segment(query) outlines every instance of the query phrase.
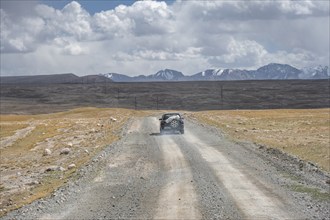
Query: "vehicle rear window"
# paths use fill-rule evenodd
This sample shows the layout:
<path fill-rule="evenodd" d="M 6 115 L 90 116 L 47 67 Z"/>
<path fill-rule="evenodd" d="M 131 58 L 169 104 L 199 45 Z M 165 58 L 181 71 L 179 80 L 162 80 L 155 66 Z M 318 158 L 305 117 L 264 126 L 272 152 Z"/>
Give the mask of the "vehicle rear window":
<path fill-rule="evenodd" d="M 163 116 L 164 121 L 165 120 L 172 116 L 174 116 L 178 115 L 179 116 L 178 114 L 167 114 Z"/>

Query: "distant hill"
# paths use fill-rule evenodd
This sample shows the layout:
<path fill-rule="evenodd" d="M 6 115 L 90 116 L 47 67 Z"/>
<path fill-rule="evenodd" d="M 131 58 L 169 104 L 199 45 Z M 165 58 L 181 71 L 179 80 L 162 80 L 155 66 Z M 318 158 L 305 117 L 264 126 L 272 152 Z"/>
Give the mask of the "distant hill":
<path fill-rule="evenodd" d="M 100 75 L 91 75 L 80 77 L 77 76 L 71 73 L 66 73 L 68 74 L 62 74 L 44 75 L 22 76 L 1 76 L 0 81 L 1 84 L 70 84 L 75 83 L 73 84 L 82 83 L 95 83 L 108 82 L 112 82 L 112 80 L 104 76 Z"/>
<path fill-rule="evenodd" d="M 83 76 L 78 78 L 82 81 L 81 82 L 86 84 L 93 83 L 99 83 L 112 82 L 112 80 L 104 76 L 100 75 L 86 75 L 88 76 Z"/>
<path fill-rule="evenodd" d="M 110 79 L 115 82 L 130 82 L 135 81 L 134 77 L 127 76 L 123 74 L 113 73 L 108 73 L 106 74 L 102 74 L 106 77 Z"/>
<path fill-rule="evenodd" d="M 47 75 L 21 76 L 0 76 L 0 84 L 73 84 L 82 83 L 86 84 L 93 83 L 118 82 L 164 82 L 187 81 L 229 81 L 252 80 L 279 80 L 302 79 L 330 79 L 328 66 L 318 66 L 298 69 L 287 64 L 270 63 L 270 64 L 261 67 L 256 70 L 228 69 L 206 69 L 205 71 L 194 74 L 190 76 L 186 76 L 182 72 L 170 69 L 164 69 L 150 75 L 129 76 L 117 73 L 110 73 L 95 75 L 89 75 L 80 77 L 71 73 Z"/>
<path fill-rule="evenodd" d="M 280 64 L 272 63 L 265 66 L 259 68 L 255 73 L 255 79 L 262 79 L 260 80 L 269 79 L 277 79 L 281 80 L 288 79 L 299 79 L 299 75 L 301 72 L 301 70 L 299 70 L 289 65 L 285 64 Z"/>
<path fill-rule="evenodd" d="M 304 79 L 328 79 L 329 77 L 329 71 L 328 66 L 323 66 L 319 65 L 319 66 L 303 68 L 301 71 L 300 75 L 299 73 L 299 78 Z"/>
<path fill-rule="evenodd" d="M 152 75 L 149 75 L 147 78 L 153 81 L 176 81 L 182 79 L 184 77 L 183 73 L 178 71 L 169 69 L 164 69 L 166 70 L 161 70 L 156 73 Z"/>
<path fill-rule="evenodd" d="M 300 79 L 328 79 L 329 75 L 328 66 L 321 66 L 306 68 L 300 70 L 289 65 L 283 64 L 272 63 L 261 67 L 256 70 L 251 70 L 229 69 L 210 69 L 197 73 L 187 78 L 193 80 L 208 80 L 206 81 L 215 80 L 277 80 Z"/>
<path fill-rule="evenodd" d="M 160 81 L 223 81 L 230 80 L 234 81 L 239 80 L 277 80 L 300 79 L 329 79 L 329 73 L 328 66 L 320 66 L 298 69 L 287 64 L 270 63 L 270 64 L 261 67 L 256 70 L 227 69 L 208 69 L 190 76 L 185 76 L 180 72 L 175 70 L 167 69 L 158 71 L 157 73 L 145 76 L 146 75 L 142 75 L 131 77 L 123 74 L 115 73 L 102 74 L 115 82 L 147 82 L 151 81 L 155 82 Z"/>
<path fill-rule="evenodd" d="M 195 81 L 196 80 L 250 80 L 255 78 L 252 71 L 243 70 L 235 69 L 207 69 L 206 71 L 200 72 L 189 77 L 190 79 Z"/>
<path fill-rule="evenodd" d="M 166 70 L 161 70 L 154 74 L 148 75 L 149 76 L 141 75 L 132 77 L 122 74 L 115 73 L 111 73 L 103 74 L 106 78 L 107 77 L 115 82 L 146 82 L 150 81 L 154 82 L 161 81 L 179 81 L 183 79 L 185 77 L 182 72 L 181 72 L 174 70 L 168 69 L 164 69 Z"/>

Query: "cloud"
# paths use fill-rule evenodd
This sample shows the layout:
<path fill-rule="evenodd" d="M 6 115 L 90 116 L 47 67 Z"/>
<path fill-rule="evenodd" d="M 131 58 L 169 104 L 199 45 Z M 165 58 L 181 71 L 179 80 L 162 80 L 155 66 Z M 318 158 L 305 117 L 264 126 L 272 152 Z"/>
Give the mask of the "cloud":
<path fill-rule="evenodd" d="M 62 54 L 67 55 L 84 55 L 88 54 L 88 48 L 80 45 L 82 44 L 78 42 L 73 38 L 69 38 L 64 37 L 60 38 L 55 38 L 54 41 L 54 45 L 55 45 L 60 48 L 64 48 L 61 51 Z"/>
<path fill-rule="evenodd" d="M 67 5 L 61 10 L 56 10 L 52 8 L 45 5 L 38 5 L 36 8 L 37 15 L 41 17 L 45 22 L 45 27 L 41 34 L 43 38 L 47 40 L 51 40 L 57 37 L 73 37 L 80 41 L 89 40 L 93 35 L 93 31 L 91 25 L 91 17 L 89 13 L 81 7 L 79 3 L 73 1 Z"/>
<path fill-rule="evenodd" d="M 254 41 L 246 40 L 242 41 L 238 41 L 233 39 L 232 38 L 228 44 L 227 51 L 228 52 L 224 55 L 220 56 L 224 63 L 242 63 L 242 61 L 244 61 L 246 66 L 248 65 L 246 64 L 253 65 L 254 65 L 255 61 L 264 56 L 268 53 L 267 52 L 261 45 Z"/>
<path fill-rule="evenodd" d="M 33 15 L 34 13 L 34 9 L 38 3 L 38 0 L 26 0 L 28 1 L 22 0 L 15 1 L 9 0 L 2 0 L 0 6 L 0 8 L 4 10 L 14 21 L 19 20 L 25 17 L 29 17 Z"/>
<path fill-rule="evenodd" d="M 13 20 L 11 18 L 3 9 L 0 9 L 1 19 L 1 52 L 6 52 L 13 53 L 11 52 L 23 53 L 30 52 L 35 50 L 37 46 L 37 41 L 38 35 L 43 28 L 45 22 L 41 18 L 35 17 L 27 17 L 21 20 L 18 24 Z"/>
<path fill-rule="evenodd" d="M 267 20 L 283 18 L 296 19 L 308 16 L 327 16 L 329 12 L 329 4 L 325 1 L 314 1 L 310 0 L 298 1 L 281 1 L 266 0 L 262 1 L 188 1 L 182 1 L 177 7 L 183 10 L 184 14 L 188 15 L 188 18 L 202 20 L 206 21 L 213 20 L 263 20 Z"/>
<path fill-rule="evenodd" d="M 132 34 L 136 36 L 151 35 L 162 35 L 168 33 L 172 31 L 171 27 L 173 16 L 173 12 L 170 10 L 165 2 L 143 1 L 137 1 L 131 6 L 127 6 L 121 5 L 115 8 L 114 10 L 104 11 L 95 14 L 93 18 L 96 30 L 112 37 L 120 37 L 124 35 Z"/>
<path fill-rule="evenodd" d="M 99 33 L 100 33 L 103 38 L 114 38 L 123 37 L 128 35 L 131 34 L 133 28 L 134 28 L 135 24 L 132 19 L 122 16 L 118 15 L 112 10 L 98 13 L 97 12 L 94 16 L 94 23 L 95 31 Z"/>
<path fill-rule="evenodd" d="M 180 52 L 176 52 L 160 50 L 151 50 L 145 49 L 135 50 L 131 53 L 126 53 L 120 52 L 112 56 L 113 59 L 119 61 L 125 61 L 142 60 L 153 61 L 157 60 L 162 61 L 181 61 L 186 59 L 190 59 L 199 58 L 200 50 L 200 48 L 195 48 L 191 47 L 184 51 Z"/>
<path fill-rule="evenodd" d="M 192 74 L 207 68 L 257 68 L 270 62 L 288 63 L 299 67 L 316 64 L 329 64 L 329 1 L 305 1 L 177 1 L 171 5 L 158 1 L 137 1 L 130 6 L 120 5 L 113 9 L 91 14 L 77 2 L 73 1 L 60 10 L 35 2 L 25 1 L 16 8 L 11 4 L 1 4 L 1 74 L 51 73 L 74 72 L 78 74 L 91 74 L 116 71 L 128 74 L 137 75 L 145 71 L 152 73 L 163 68 L 175 68 L 187 74 Z M 23 60 L 18 66 L 13 64 L 18 60 Z M 24 7 L 29 8 L 28 12 L 24 11 Z"/>

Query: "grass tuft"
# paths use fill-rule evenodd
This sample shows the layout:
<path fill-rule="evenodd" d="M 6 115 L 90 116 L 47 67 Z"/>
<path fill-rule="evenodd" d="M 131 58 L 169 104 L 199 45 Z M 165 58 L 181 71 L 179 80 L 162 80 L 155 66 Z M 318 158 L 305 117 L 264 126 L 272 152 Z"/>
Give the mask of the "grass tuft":
<path fill-rule="evenodd" d="M 312 197 L 313 198 L 322 201 L 330 201 L 330 193 L 328 192 L 321 192 L 319 189 L 305 186 L 298 184 L 294 184 L 296 185 L 291 185 L 290 187 L 293 191 L 301 193 L 305 193 Z"/>

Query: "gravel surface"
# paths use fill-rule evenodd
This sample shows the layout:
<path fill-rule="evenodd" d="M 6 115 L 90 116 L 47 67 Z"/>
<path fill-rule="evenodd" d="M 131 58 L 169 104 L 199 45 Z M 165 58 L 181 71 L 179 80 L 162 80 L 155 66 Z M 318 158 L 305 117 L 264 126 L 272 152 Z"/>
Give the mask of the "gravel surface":
<path fill-rule="evenodd" d="M 219 130 L 186 120 L 185 134 L 159 134 L 159 123 L 156 117 L 133 118 L 125 129 L 121 140 L 105 149 L 88 164 L 79 170 L 74 178 L 47 198 L 42 199 L 8 214 L 0 219 L 148 219 L 152 218 L 171 219 L 312 219 L 329 219 L 329 184 L 325 183 L 330 179 L 328 174 L 320 171 L 317 167 L 276 150 L 250 143 L 235 143 L 226 139 Z"/>

